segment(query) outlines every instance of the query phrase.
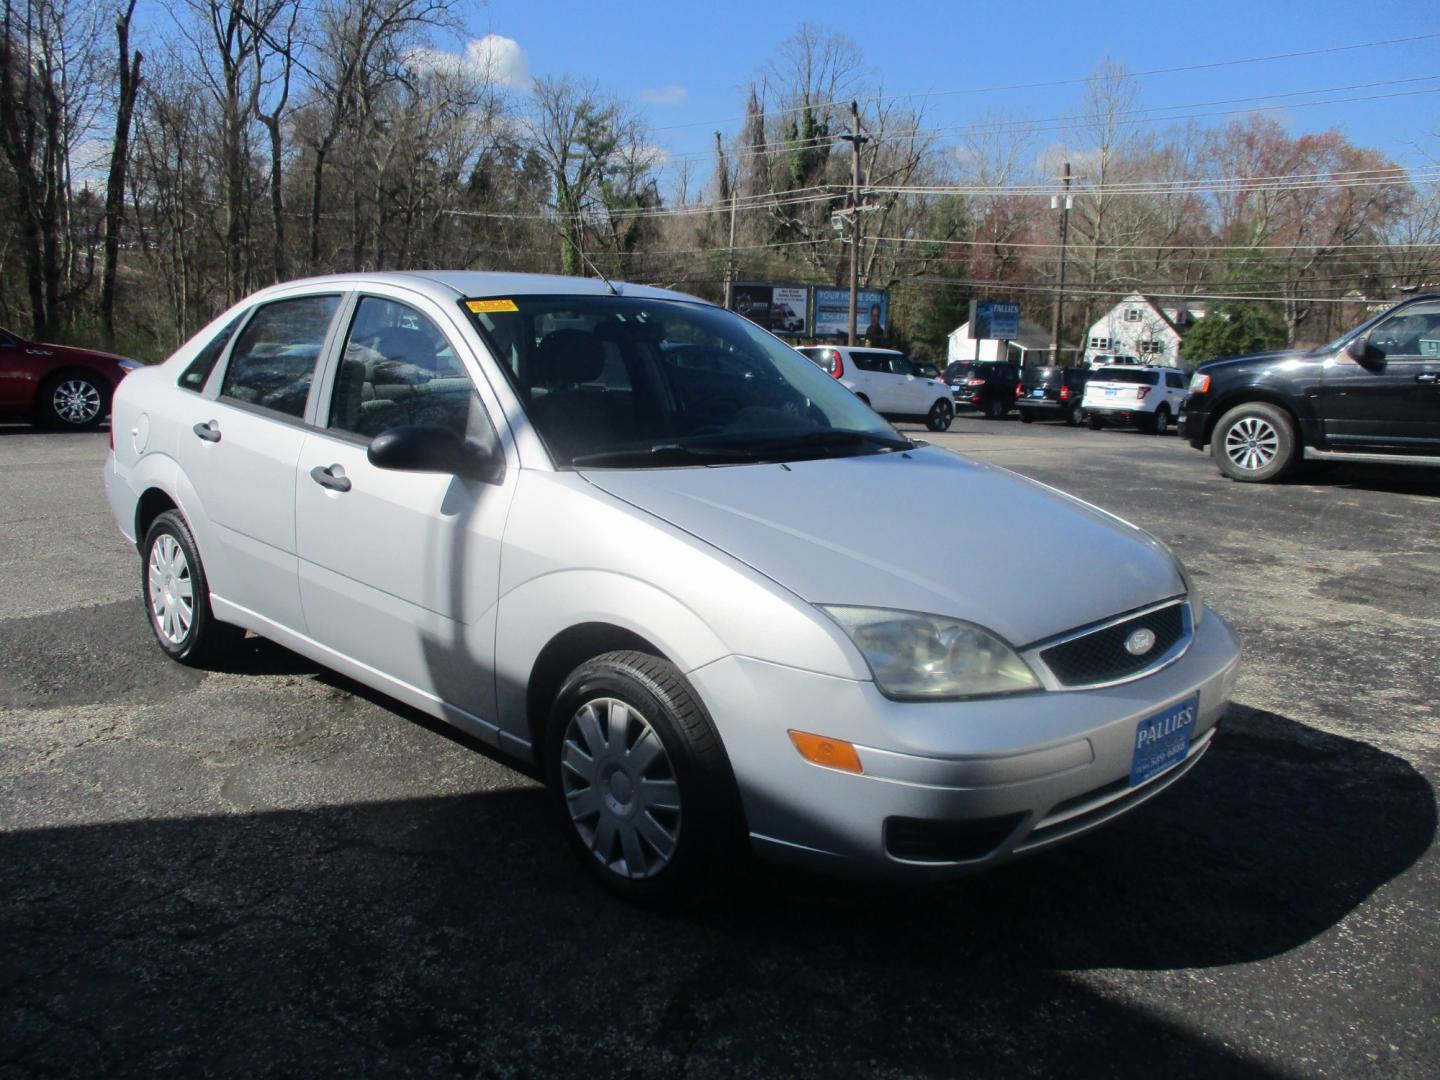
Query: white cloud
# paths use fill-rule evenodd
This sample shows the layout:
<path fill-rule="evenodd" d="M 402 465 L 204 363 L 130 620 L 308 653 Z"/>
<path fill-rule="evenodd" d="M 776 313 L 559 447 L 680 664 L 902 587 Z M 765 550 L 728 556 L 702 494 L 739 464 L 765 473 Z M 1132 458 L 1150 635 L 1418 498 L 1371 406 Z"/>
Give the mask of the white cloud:
<path fill-rule="evenodd" d="M 688 94 L 684 86 L 674 85 L 664 87 L 645 89 L 640 92 L 640 100 L 652 104 L 663 106 L 682 106 L 688 102 Z"/>
<path fill-rule="evenodd" d="M 524 49 L 514 39 L 491 33 L 481 38 L 468 40 L 460 54 L 432 48 L 418 48 L 411 51 L 409 60 L 418 67 L 449 73 L 465 72 L 488 80 L 497 86 L 526 89 L 531 85 L 528 57 Z"/>

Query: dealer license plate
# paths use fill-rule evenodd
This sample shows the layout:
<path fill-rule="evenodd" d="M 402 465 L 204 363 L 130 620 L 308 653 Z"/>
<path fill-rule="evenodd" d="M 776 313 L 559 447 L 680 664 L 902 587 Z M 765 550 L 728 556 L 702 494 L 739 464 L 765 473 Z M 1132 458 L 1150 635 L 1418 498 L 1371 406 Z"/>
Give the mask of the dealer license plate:
<path fill-rule="evenodd" d="M 1032 391 L 1032 397 L 1037 398 L 1043 398 L 1045 395 L 1045 391 L 1042 387 L 1041 389 L 1036 389 Z"/>
<path fill-rule="evenodd" d="M 1140 722 L 1136 730 L 1129 786 L 1137 786 L 1155 777 L 1185 757 L 1193 733 L 1198 706 L 1197 694 Z"/>
<path fill-rule="evenodd" d="M 1104 395 L 1107 397 L 1113 397 L 1117 395 L 1117 388 L 1110 387 L 1104 389 Z"/>

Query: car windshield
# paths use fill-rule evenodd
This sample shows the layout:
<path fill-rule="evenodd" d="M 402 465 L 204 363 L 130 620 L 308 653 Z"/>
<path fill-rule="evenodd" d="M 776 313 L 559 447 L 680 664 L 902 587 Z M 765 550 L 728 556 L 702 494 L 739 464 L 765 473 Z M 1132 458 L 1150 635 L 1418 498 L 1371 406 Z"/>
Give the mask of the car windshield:
<path fill-rule="evenodd" d="M 1094 371 L 1091 376 L 1095 381 L 1102 382 L 1148 385 L 1156 385 L 1158 381 L 1158 372 L 1154 370 L 1146 370 L 1115 368 L 1102 368 Z"/>
<path fill-rule="evenodd" d="M 471 299 L 464 303 L 521 398 L 531 422 L 559 467 L 633 468 L 714 465 L 888 452 L 912 445 L 841 384 L 795 350 L 740 316 L 700 302 L 608 296 L 552 296 Z"/>

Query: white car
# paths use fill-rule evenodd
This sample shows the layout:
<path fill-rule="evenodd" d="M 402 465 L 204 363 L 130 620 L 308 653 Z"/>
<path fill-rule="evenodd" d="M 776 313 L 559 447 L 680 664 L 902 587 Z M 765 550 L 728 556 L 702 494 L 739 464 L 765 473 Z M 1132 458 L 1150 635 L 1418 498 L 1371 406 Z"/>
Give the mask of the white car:
<path fill-rule="evenodd" d="M 542 772 L 569 844 L 603 883 L 629 897 L 657 898 L 696 888 L 737 844 L 823 869 L 920 878 L 954 876 L 1056 843 L 1126 812 L 1188 773 L 1209 747 L 1235 681 L 1240 643 L 1225 621 L 1205 608 L 1179 561 L 1156 539 L 1103 511 L 1012 473 L 904 438 L 821 370 L 752 322 L 701 300 L 643 286 L 534 275 L 429 272 L 335 276 L 272 286 L 225 313 L 163 364 L 134 372 L 118 385 L 104 486 L 121 533 L 137 546 L 146 611 L 159 647 L 180 663 L 203 664 L 252 631 L 456 727 Z M 1038 569 L 1016 590 L 1013 575 L 917 570 L 906 529 Z"/>
<path fill-rule="evenodd" d="M 895 350 L 841 346 L 806 346 L 797 350 L 849 389 L 864 403 L 888 418 L 921 421 L 932 431 L 946 431 L 953 420 L 955 410 L 952 392 L 943 381 L 919 368 L 901 352 Z"/>
<path fill-rule="evenodd" d="M 1176 369 L 1139 365 L 1115 365 L 1093 368 L 1086 385 L 1081 407 L 1090 427 L 1096 431 L 1106 424 L 1130 424 L 1154 434 L 1166 434 L 1180 413 L 1187 392 L 1185 375 Z"/>

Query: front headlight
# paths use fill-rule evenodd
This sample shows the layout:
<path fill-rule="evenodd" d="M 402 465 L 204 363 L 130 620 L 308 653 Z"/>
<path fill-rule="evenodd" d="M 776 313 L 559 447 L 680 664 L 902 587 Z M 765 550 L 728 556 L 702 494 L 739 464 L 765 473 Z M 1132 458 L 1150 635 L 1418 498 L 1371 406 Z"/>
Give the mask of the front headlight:
<path fill-rule="evenodd" d="M 117 361 L 117 366 L 128 373 L 139 369 L 145 365 L 137 361 L 127 358 L 122 358 Z"/>
<path fill-rule="evenodd" d="M 825 606 L 821 608 L 845 630 L 867 661 L 878 687 L 889 696 L 904 698 L 953 698 L 1000 694 L 1039 689 L 1039 680 L 1011 646 L 983 627 L 957 619 L 903 611 L 852 606 Z"/>

